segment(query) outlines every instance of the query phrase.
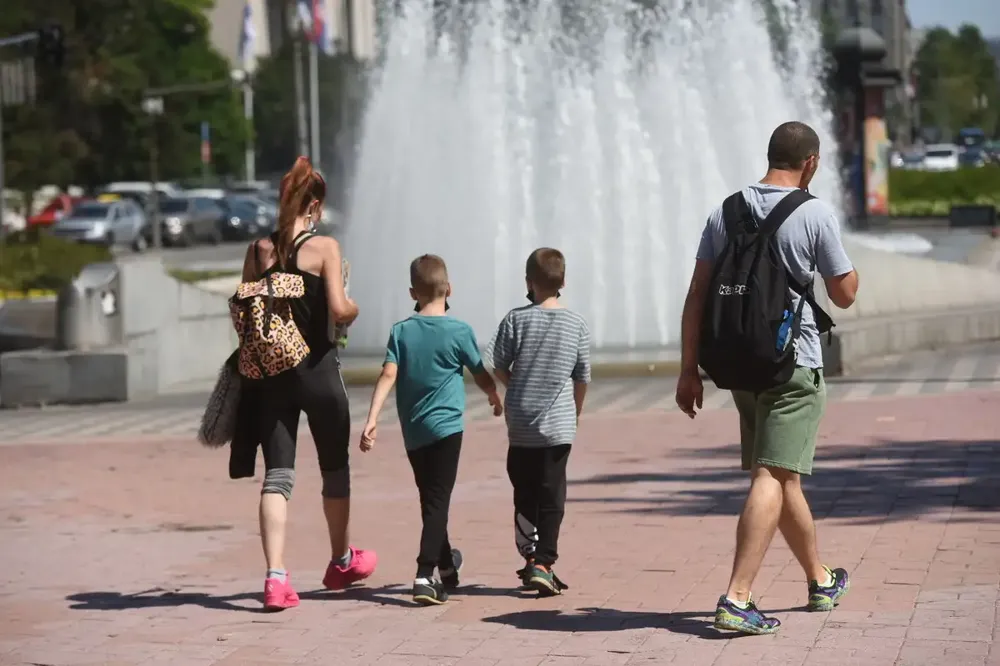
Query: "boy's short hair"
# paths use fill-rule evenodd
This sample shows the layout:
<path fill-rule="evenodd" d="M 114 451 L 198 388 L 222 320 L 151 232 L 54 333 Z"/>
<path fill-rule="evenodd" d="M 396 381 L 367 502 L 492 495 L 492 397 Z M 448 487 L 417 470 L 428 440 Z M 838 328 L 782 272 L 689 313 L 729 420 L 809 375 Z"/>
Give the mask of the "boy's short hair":
<path fill-rule="evenodd" d="M 529 281 L 541 288 L 547 290 L 558 290 L 563 286 L 565 278 L 565 257 L 558 249 L 542 247 L 532 252 L 526 263 L 526 276 Z"/>
<path fill-rule="evenodd" d="M 436 255 L 424 254 L 412 261 L 410 267 L 410 279 L 412 289 L 420 296 L 427 298 L 438 298 L 447 295 L 449 280 L 446 265 L 443 259 Z"/>

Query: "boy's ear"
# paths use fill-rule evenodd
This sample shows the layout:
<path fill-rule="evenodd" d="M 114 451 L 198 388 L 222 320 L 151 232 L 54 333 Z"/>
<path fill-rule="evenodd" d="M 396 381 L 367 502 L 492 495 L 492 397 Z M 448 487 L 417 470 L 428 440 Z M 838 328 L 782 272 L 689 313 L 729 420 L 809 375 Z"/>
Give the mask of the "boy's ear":
<path fill-rule="evenodd" d="M 452 288 L 449 281 L 447 286 L 446 297 L 447 298 L 452 296 Z"/>
<path fill-rule="evenodd" d="M 412 300 L 417 301 L 418 299 L 414 289 L 412 287 L 408 290 Z"/>

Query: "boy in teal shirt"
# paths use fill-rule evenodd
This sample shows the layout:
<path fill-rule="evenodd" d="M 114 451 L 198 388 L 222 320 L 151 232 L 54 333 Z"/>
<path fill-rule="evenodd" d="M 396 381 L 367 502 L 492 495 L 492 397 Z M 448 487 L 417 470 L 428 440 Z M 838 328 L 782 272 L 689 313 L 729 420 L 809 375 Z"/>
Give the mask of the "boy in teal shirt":
<path fill-rule="evenodd" d="M 434 255 L 421 255 L 410 265 L 411 297 L 417 302 L 415 315 L 392 325 L 384 365 L 373 392 L 369 413 L 361 438 L 361 451 L 373 449 L 377 433 L 377 419 L 392 387 L 396 385 L 396 403 L 405 446 L 419 492 L 423 525 L 413 592 L 414 601 L 423 605 L 442 604 L 448 599 L 447 590 L 459 586 L 458 572 L 462 564 L 462 554 L 450 544 L 447 528 L 450 501 L 456 478 L 464 426 L 465 394 L 463 368 L 469 369 L 477 386 L 486 393 L 496 416 L 502 415 L 502 403 L 491 375 L 484 368 L 474 333 L 468 324 L 446 315 L 451 289 L 444 260 Z M 440 580 L 434 580 L 434 568 L 439 570 Z"/>

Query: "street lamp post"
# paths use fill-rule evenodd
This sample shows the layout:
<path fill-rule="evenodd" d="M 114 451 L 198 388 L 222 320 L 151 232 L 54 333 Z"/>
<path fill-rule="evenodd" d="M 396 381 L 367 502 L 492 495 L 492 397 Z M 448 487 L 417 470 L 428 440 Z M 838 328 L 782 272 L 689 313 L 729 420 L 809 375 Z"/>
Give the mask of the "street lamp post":
<path fill-rule="evenodd" d="M 151 186 L 149 203 L 150 213 L 150 222 L 152 230 L 152 243 L 154 250 L 159 251 L 162 246 L 162 230 L 159 217 L 158 192 L 157 188 L 158 180 L 158 120 L 163 111 L 163 97 L 146 97 L 142 103 L 142 108 L 150 118 L 150 149 L 149 153 Z"/>
<path fill-rule="evenodd" d="M 157 187 L 159 178 L 158 171 L 158 118 L 164 113 L 164 98 L 172 95 L 207 92 L 229 87 L 235 83 L 245 82 L 243 71 L 231 71 L 229 79 L 219 80 L 201 83 L 181 84 L 173 86 L 146 90 L 142 102 L 142 109 L 151 119 L 150 146 L 150 176 L 151 180 L 150 203 L 152 219 L 152 242 L 154 249 L 159 250 L 162 246 L 162 232 L 159 220 L 158 192 Z M 250 105 L 252 115 L 252 99 Z"/>

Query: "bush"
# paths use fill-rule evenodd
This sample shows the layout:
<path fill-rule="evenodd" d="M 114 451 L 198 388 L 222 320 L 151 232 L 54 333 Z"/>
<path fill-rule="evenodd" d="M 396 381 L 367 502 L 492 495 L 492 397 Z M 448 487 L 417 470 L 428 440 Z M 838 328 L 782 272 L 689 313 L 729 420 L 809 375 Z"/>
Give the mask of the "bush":
<path fill-rule="evenodd" d="M 31 230 L 10 235 L 0 242 L 0 291 L 25 292 L 31 290 L 57 291 L 72 281 L 87 264 L 111 261 L 112 255 L 108 249 L 101 246 L 81 244 L 56 238 L 49 234 Z"/>
<path fill-rule="evenodd" d="M 890 214 L 898 216 L 947 216 L 952 205 L 992 205 L 1000 211 L 1000 167 L 992 165 L 980 168 L 965 168 L 949 172 L 932 172 L 895 169 L 889 171 L 889 190 Z"/>

